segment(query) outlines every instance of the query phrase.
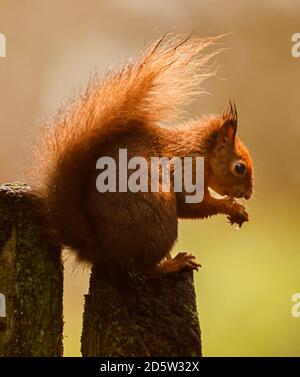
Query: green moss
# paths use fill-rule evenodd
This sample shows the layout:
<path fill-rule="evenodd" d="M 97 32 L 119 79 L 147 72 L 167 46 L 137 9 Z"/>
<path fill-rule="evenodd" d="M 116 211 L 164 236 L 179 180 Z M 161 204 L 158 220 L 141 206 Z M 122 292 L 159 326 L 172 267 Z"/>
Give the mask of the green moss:
<path fill-rule="evenodd" d="M 6 290 L 9 291 L 8 315 L 10 319 L 11 327 L 5 334 L 0 335 L 0 356 L 62 356 L 62 306 L 63 272 L 59 249 L 47 241 L 42 230 L 43 222 L 39 208 L 39 200 L 31 195 L 29 187 L 20 183 L 0 186 L 0 210 L 5 221 L 0 222 L 0 257 L 2 258 L 0 266 L 0 286 L 6 285 Z"/>
<path fill-rule="evenodd" d="M 162 279 L 154 279 L 147 281 L 147 284 L 137 283 L 135 288 L 125 294 L 119 292 L 108 284 L 98 272 L 93 268 L 90 285 L 90 291 L 85 300 L 84 320 L 82 338 L 82 355 L 87 356 L 179 356 L 201 355 L 201 339 L 196 307 L 192 275 L 187 271 L 172 275 Z"/>

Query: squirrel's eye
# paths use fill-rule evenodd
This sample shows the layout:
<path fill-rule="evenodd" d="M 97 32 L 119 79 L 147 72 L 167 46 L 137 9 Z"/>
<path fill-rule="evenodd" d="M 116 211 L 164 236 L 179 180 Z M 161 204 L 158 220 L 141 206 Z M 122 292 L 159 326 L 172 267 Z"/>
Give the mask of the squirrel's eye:
<path fill-rule="evenodd" d="M 244 163 L 239 162 L 237 163 L 236 163 L 234 168 L 236 173 L 240 175 L 243 175 L 245 173 L 246 169 L 246 167 Z"/>

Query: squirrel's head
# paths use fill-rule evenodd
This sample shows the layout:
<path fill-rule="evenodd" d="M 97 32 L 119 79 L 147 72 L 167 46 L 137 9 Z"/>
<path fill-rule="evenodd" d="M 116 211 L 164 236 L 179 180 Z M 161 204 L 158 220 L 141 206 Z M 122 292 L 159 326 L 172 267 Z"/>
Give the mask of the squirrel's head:
<path fill-rule="evenodd" d="M 215 134 L 215 139 L 210 156 L 209 163 L 210 172 L 208 186 L 219 194 L 237 198 L 243 198 L 248 199 L 252 196 L 253 182 L 253 173 L 251 157 L 246 147 L 238 138 L 236 134 L 237 130 L 237 114 L 236 107 L 230 103 L 229 109 L 224 112 L 218 119 L 217 131 Z"/>

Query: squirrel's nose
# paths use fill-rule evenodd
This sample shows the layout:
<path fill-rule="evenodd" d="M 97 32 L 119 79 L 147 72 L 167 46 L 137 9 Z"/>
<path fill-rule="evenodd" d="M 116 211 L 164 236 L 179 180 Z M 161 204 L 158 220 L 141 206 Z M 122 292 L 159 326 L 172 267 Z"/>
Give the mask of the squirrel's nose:
<path fill-rule="evenodd" d="M 244 198 L 247 200 L 251 198 L 253 189 L 253 179 L 252 177 L 251 182 L 248 186 L 244 193 Z"/>
<path fill-rule="evenodd" d="M 247 200 L 251 198 L 252 194 L 252 186 L 251 189 L 250 189 L 246 191 L 245 190 L 244 197 L 246 200 Z"/>
<path fill-rule="evenodd" d="M 250 199 L 251 195 L 251 193 L 245 193 L 244 197 L 246 200 Z"/>

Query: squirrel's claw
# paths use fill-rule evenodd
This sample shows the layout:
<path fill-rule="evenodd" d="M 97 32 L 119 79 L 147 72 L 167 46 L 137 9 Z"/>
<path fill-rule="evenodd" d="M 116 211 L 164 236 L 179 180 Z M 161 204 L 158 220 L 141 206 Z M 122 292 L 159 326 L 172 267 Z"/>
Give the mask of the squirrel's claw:
<path fill-rule="evenodd" d="M 159 271 L 163 273 L 174 273 L 183 269 L 188 268 L 186 269 L 197 270 L 198 272 L 198 268 L 202 265 L 198 263 L 193 255 L 189 253 L 185 252 L 180 252 L 173 258 L 162 261 L 158 267 Z"/>

